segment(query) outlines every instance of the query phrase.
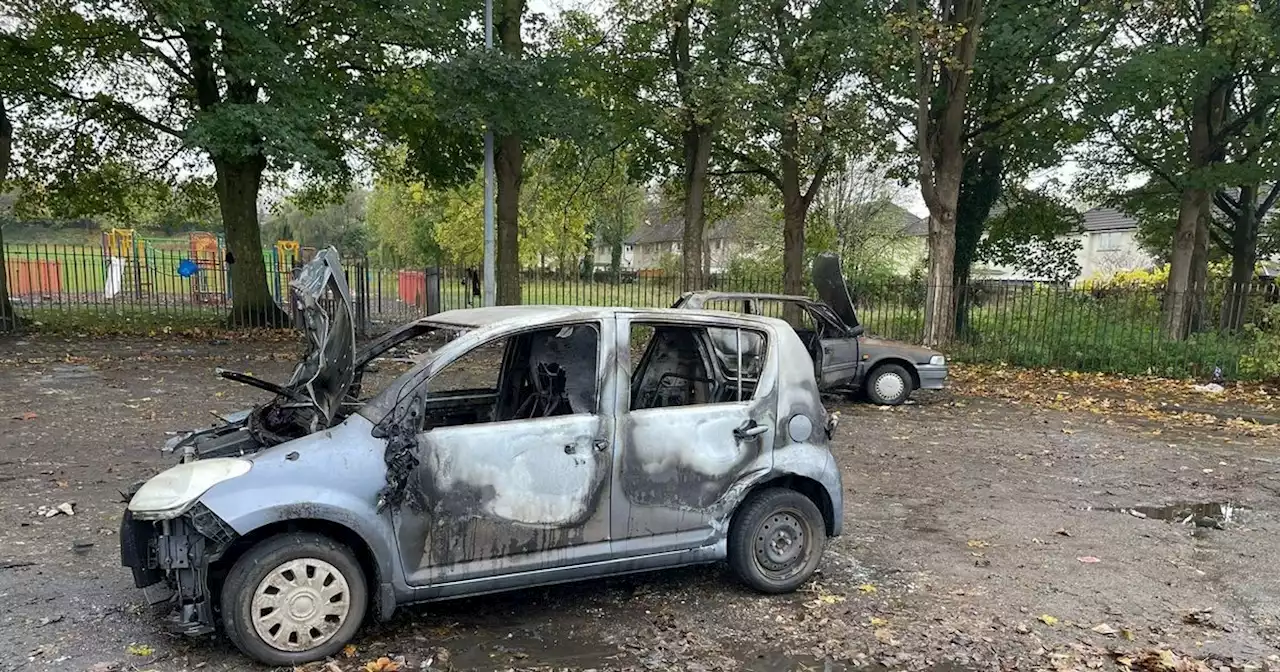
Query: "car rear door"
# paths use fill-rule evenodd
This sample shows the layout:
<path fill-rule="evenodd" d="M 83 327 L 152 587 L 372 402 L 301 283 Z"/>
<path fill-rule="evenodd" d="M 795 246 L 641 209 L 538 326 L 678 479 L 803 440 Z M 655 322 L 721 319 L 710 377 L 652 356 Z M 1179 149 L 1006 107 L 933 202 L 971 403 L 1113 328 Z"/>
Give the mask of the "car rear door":
<path fill-rule="evenodd" d="M 759 467 L 771 449 L 778 419 L 768 391 L 776 376 L 765 331 L 740 328 L 736 322 L 717 322 L 708 318 L 675 321 L 670 318 L 619 317 L 619 335 L 627 340 L 619 348 L 630 355 L 619 371 L 629 384 L 620 384 L 620 409 L 627 408 L 620 421 L 618 460 L 612 513 L 615 554 L 640 555 L 696 548 L 715 536 L 714 524 L 725 515 L 722 500 L 751 464 Z"/>

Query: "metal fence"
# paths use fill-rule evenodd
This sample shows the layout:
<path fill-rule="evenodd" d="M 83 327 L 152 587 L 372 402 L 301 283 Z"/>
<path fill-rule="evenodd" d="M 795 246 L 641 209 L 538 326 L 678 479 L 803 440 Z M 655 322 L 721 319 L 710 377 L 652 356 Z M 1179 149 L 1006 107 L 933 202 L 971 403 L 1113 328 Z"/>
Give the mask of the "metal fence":
<path fill-rule="evenodd" d="M 1188 319 L 1191 337 L 1173 341 L 1164 335 L 1163 289 L 1156 287 L 980 281 L 956 289 L 959 312 L 955 339 L 944 350 L 955 359 L 1131 374 L 1206 376 L 1218 367 L 1228 376 L 1247 378 L 1280 377 L 1280 289 L 1273 281 L 1244 286 L 1212 284 L 1199 291 Z M 16 312 L 35 326 L 122 324 L 131 330 L 151 330 L 226 323 L 234 300 L 224 262 L 202 263 L 192 271 L 190 255 L 181 250 L 148 249 L 140 258 L 111 258 L 95 247 L 11 243 L 5 247 L 8 286 Z M 447 268 L 387 269 L 371 265 L 363 258 L 343 262 L 360 331 L 367 336 L 431 313 L 480 304 L 480 282 L 476 270 Z M 684 291 L 678 278 L 651 272 L 581 275 L 529 270 L 521 276 L 522 304 L 669 307 Z M 850 286 L 861 321 L 869 334 L 918 343 L 923 333 L 925 284 L 905 277 L 870 284 L 851 277 Z M 712 273 L 703 289 L 742 292 L 782 293 L 780 276 Z M 296 262 L 268 256 L 267 285 L 274 298 L 287 308 L 288 284 Z M 1225 305 L 1239 313 L 1243 329 L 1221 329 Z"/>

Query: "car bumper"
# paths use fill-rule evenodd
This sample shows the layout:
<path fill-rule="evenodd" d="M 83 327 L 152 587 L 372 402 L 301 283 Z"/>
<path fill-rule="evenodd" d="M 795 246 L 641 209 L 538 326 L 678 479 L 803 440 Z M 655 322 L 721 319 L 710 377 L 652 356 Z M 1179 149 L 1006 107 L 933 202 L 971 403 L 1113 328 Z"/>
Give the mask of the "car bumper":
<path fill-rule="evenodd" d="M 919 388 L 935 390 L 944 388 L 948 370 L 946 365 L 930 365 L 926 364 L 916 366 L 920 381 Z"/>
<path fill-rule="evenodd" d="M 168 627 L 172 632 L 190 635 L 208 634 L 214 630 L 215 617 L 208 582 L 210 564 L 222 554 L 236 537 L 235 532 L 207 508 L 197 504 L 191 511 L 170 521 L 137 521 L 127 509 L 122 519 L 120 533 L 121 564 L 132 569 L 135 586 L 143 589 L 149 603 L 172 602 L 174 609 L 168 620 Z"/>

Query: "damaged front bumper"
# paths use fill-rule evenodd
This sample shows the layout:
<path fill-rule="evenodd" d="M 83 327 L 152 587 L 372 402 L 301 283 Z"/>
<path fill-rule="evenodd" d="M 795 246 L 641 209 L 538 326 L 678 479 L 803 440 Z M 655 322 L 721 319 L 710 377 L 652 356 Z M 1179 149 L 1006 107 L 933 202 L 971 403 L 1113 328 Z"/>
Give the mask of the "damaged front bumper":
<path fill-rule="evenodd" d="M 173 607 L 168 626 L 172 632 L 190 635 L 208 634 L 215 630 L 214 597 L 209 589 L 211 567 L 227 550 L 237 537 L 233 529 L 205 506 L 198 503 L 184 514 L 171 520 L 153 521 L 136 519 L 131 511 L 126 510 L 121 523 L 120 538 L 121 563 L 132 570 L 135 586 L 144 590 L 148 603 L 157 604 L 168 601 Z"/>

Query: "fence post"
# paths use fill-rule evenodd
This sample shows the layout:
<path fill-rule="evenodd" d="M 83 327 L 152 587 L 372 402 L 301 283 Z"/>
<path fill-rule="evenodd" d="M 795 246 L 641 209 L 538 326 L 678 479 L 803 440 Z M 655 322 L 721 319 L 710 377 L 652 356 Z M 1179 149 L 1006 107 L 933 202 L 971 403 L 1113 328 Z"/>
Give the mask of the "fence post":
<path fill-rule="evenodd" d="M 427 316 L 434 315 L 441 312 L 441 272 L 438 266 L 426 267 L 424 275 L 425 293 L 425 310 Z"/>

